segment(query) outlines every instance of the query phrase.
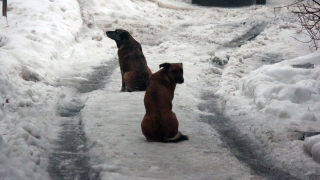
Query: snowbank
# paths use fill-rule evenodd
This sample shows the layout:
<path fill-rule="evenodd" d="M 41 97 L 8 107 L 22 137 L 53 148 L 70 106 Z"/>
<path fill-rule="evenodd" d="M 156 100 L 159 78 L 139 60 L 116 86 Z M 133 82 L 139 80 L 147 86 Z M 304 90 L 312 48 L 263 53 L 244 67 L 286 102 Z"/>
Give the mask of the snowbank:
<path fill-rule="evenodd" d="M 305 139 L 304 145 L 304 149 L 308 154 L 312 156 L 315 161 L 320 162 L 320 135 L 316 135 L 318 136 L 313 136 Z"/>
<path fill-rule="evenodd" d="M 273 65 L 266 65 L 252 72 L 239 83 L 240 90 L 247 98 L 252 99 L 255 106 L 258 111 L 273 115 L 286 121 L 286 119 L 290 121 L 301 121 L 306 123 L 310 122 L 319 123 L 320 119 L 320 51 L 315 52 L 315 53 L 290 60 L 283 61 Z M 320 154 L 319 143 L 320 143 L 319 138 L 313 137 L 309 137 L 312 139 L 307 138 L 304 144 L 305 149 L 320 163 L 319 152 Z M 312 129 L 318 132 L 317 126 Z"/>
<path fill-rule="evenodd" d="M 22 156 L 17 156 L 15 152 L 9 147 L 7 143 L 5 143 L 1 135 L 0 136 L 0 173 L 1 179 L 5 179 L 16 180 L 26 179 L 41 180 L 45 178 L 48 178 L 48 173 L 42 169 L 43 168 L 39 166 L 40 158 L 40 153 L 39 151 L 35 151 L 30 154 L 30 157 L 28 158 L 20 157 Z M 21 143 L 23 143 L 24 139 L 20 139 L 15 142 L 16 144 Z M 30 158 L 34 158 L 34 161 L 30 161 Z M 28 149 L 26 146 L 24 149 Z"/>
<path fill-rule="evenodd" d="M 320 51 L 316 52 L 316 53 L 295 59 L 286 61 L 273 65 L 266 65 L 249 74 L 248 77 L 244 78 L 240 88 L 247 97 L 254 99 L 257 109 L 266 112 L 274 114 L 279 117 L 284 118 L 297 118 L 300 120 L 315 121 L 320 120 L 320 101 L 320 90 L 319 92 L 320 84 L 320 63 L 318 59 L 320 58 Z M 307 65 L 311 63 L 310 67 L 304 68 L 303 65 Z"/>
<path fill-rule="evenodd" d="M 68 59 L 64 57 L 71 52 L 70 45 L 75 43 L 77 34 L 81 30 L 82 22 L 79 6 L 77 0 L 60 0 L 50 1 L 36 0 L 31 2 L 20 0 L 8 1 L 8 25 L 3 17 L 0 22 L 0 122 L 0 179 L 50 179 L 46 169 L 48 162 L 48 149 L 50 144 L 48 139 L 53 133 L 54 107 L 59 96 L 59 88 L 52 86 L 55 81 L 57 76 L 55 74 L 63 70 L 63 65 Z M 2 3 L 0 3 L 0 10 L 2 7 Z"/>

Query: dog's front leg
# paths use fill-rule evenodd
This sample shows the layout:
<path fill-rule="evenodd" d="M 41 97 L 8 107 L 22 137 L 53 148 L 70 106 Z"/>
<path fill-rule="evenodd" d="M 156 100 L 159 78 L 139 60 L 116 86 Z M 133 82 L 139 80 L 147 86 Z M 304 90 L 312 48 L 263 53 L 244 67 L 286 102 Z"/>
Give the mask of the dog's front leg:
<path fill-rule="evenodd" d="M 125 70 L 121 69 L 121 73 L 122 83 L 122 87 L 120 91 L 123 92 L 125 92 L 126 88 L 125 86 L 124 75 L 124 71 Z"/>

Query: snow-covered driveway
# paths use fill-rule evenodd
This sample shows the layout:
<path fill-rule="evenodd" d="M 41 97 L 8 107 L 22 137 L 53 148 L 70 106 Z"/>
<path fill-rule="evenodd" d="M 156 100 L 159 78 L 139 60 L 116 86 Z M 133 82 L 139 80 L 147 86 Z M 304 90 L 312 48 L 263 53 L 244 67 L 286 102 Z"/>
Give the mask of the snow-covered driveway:
<path fill-rule="evenodd" d="M 25 176 L 31 179 L 61 179 L 66 171 L 74 171 L 66 177 L 76 179 L 96 178 L 105 179 L 216 179 L 319 179 L 319 167 L 302 149 L 303 143 L 292 129 L 292 121 L 282 121 L 278 131 L 272 131 L 279 125 L 273 116 L 256 111 L 250 101 L 243 100 L 238 93 L 240 79 L 264 64 L 271 64 L 311 53 L 306 45 L 297 41 L 291 37 L 307 38 L 298 31 L 300 25 L 287 9 L 277 10 L 277 19 L 273 13 L 275 5 L 288 4 L 291 0 L 278 1 L 270 0 L 266 6 L 256 6 L 237 8 L 209 8 L 194 6 L 188 0 L 116 0 L 91 0 L 38 2 L 40 8 L 30 7 L 20 0 L 16 0 L 9 6 L 19 22 L 16 26 L 12 25 L 5 29 L 7 34 L 0 34 L 4 39 L 0 45 L 0 53 L 9 60 L 0 62 L 9 64 L 0 73 L 1 82 L 7 84 L 6 88 L 0 87 L 1 97 L 5 103 L 0 112 L 0 133 L 0 161 L 0 167 L 9 167 L 7 171 L 1 172 L 5 178 L 18 179 Z M 151 143 L 146 141 L 141 131 L 140 124 L 145 112 L 143 101 L 144 92 L 120 93 L 121 83 L 120 71 L 117 62 L 117 50 L 115 42 L 105 36 L 105 30 L 114 30 L 118 28 L 127 29 L 141 44 L 149 66 L 154 73 L 162 62 L 183 62 L 185 83 L 176 87 L 173 109 L 179 121 L 179 131 L 189 136 L 190 140 L 175 144 Z M 43 24 L 25 25 L 25 30 L 19 26 L 23 19 L 20 15 L 28 6 L 39 16 L 27 16 L 28 21 L 38 18 Z M 23 32 L 15 38 L 24 43 L 17 48 L 12 42 L 12 32 Z M 49 9 L 54 14 L 44 15 L 40 13 L 42 9 Z M 21 166 L 22 161 L 30 163 L 28 167 Z M 31 57 L 43 57 L 43 62 Z M 5 74 L 11 74 L 12 78 L 6 78 Z M 17 12 L 15 3 L 20 5 Z M 54 12 L 59 14 L 55 20 Z M 8 153 L 12 148 L 15 153 Z M 21 53 L 21 49 L 29 50 Z M 29 58 L 23 59 L 24 54 Z"/>

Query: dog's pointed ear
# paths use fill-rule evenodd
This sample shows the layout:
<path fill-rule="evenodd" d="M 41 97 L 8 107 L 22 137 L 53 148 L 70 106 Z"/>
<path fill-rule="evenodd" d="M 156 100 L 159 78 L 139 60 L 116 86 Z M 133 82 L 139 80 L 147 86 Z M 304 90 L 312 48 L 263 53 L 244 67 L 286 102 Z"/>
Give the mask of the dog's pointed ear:
<path fill-rule="evenodd" d="M 166 69 L 167 69 L 172 65 L 169 63 L 162 63 L 164 64 L 160 64 L 159 67 L 159 68 L 163 68 L 162 67 Z"/>
<path fill-rule="evenodd" d="M 125 31 L 120 34 L 120 39 L 125 40 L 129 39 L 130 38 L 130 34 L 127 32 Z"/>

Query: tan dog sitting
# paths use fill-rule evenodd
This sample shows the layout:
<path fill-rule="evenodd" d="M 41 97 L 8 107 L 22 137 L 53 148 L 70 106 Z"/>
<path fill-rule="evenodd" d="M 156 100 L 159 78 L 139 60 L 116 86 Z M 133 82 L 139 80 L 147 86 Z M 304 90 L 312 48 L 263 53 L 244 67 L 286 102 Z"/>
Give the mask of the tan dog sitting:
<path fill-rule="evenodd" d="M 126 31 L 121 29 L 117 29 L 114 31 L 107 31 L 106 33 L 109 38 L 115 40 L 118 48 L 118 52 L 119 62 L 122 80 L 122 86 L 121 91 L 129 91 L 127 92 L 136 91 L 145 91 L 148 78 L 152 73 L 147 64 L 144 54 L 143 54 L 141 45 Z"/>
<path fill-rule="evenodd" d="M 182 63 L 164 63 L 159 65 L 164 68 L 155 73 L 150 76 L 147 84 L 147 88 L 145 94 L 144 101 L 146 112 L 141 124 L 142 131 L 144 135 L 148 141 L 167 142 L 177 142 L 183 140 L 188 140 L 188 137 L 180 133 L 178 129 L 179 124 L 176 116 L 174 112 L 172 112 L 172 102 L 174 95 L 174 91 L 176 86 L 176 82 L 180 84 L 184 82 L 183 73 L 183 67 Z"/>

